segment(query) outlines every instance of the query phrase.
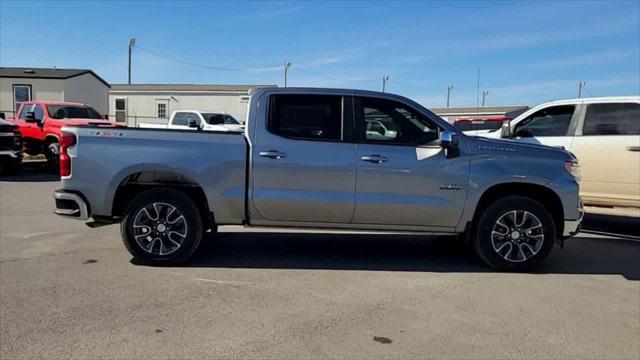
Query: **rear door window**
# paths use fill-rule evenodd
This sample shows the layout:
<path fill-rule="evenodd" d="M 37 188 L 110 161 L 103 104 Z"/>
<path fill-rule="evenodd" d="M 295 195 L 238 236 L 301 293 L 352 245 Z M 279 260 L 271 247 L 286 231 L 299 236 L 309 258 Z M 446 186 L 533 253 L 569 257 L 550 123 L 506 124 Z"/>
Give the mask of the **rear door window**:
<path fill-rule="evenodd" d="M 527 130 L 535 136 L 543 137 L 546 136 L 567 136 L 569 127 L 575 110 L 575 105 L 563 105 L 561 106 L 554 106 L 543 109 L 536 112 L 518 124 L 515 129 L 515 135 L 518 136 L 518 132 Z"/>
<path fill-rule="evenodd" d="M 47 110 L 49 117 L 57 120 L 64 119 L 72 119 L 76 118 L 87 119 L 104 119 L 97 111 L 90 107 L 86 106 L 53 105 L 47 105 Z"/>
<path fill-rule="evenodd" d="M 601 104 L 592 104 L 588 105 L 584 122 L 583 135 L 640 135 L 640 104 L 636 103 L 603 103 Z"/>
<path fill-rule="evenodd" d="M 285 137 L 297 139 L 331 141 L 340 141 L 342 136 L 342 97 L 330 95 L 271 95 L 270 100 L 268 130 L 273 133 Z"/>
<path fill-rule="evenodd" d="M 187 112 L 177 112 L 174 117 L 172 124 L 172 125 L 187 126 L 188 126 L 190 119 L 194 119 L 198 125 L 200 122 L 199 118 L 195 113 Z"/>

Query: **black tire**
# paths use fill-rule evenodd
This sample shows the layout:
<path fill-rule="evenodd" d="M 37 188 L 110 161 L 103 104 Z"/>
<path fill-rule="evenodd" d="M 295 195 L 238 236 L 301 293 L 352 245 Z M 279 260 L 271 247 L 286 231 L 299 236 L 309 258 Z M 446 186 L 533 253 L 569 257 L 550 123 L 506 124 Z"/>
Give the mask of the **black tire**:
<path fill-rule="evenodd" d="M 154 266 L 171 265 L 178 265 L 188 260 L 199 248 L 204 232 L 202 214 L 191 199 L 182 192 L 169 188 L 157 188 L 145 191 L 136 196 L 126 208 L 121 225 L 121 234 L 125 247 L 138 262 Z M 177 236 L 184 232 L 185 237 Z M 172 232 L 169 226 L 175 226 Z M 157 221 L 150 218 L 158 217 Z M 172 206 L 175 210 L 171 213 Z M 179 241 L 179 246 L 174 245 Z M 149 232 L 145 238 L 145 232 Z"/>
<path fill-rule="evenodd" d="M 47 144 L 44 150 L 44 154 L 46 158 L 47 164 L 48 169 L 53 173 L 59 173 L 59 155 L 60 151 L 58 143 L 53 142 Z"/>
<path fill-rule="evenodd" d="M 542 204 L 528 197 L 522 196 L 507 196 L 497 200 L 485 208 L 478 218 L 473 241 L 473 246 L 476 252 L 483 261 L 495 269 L 516 272 L 529 270 L 541 264 L 551 252 L 556 239 L 556 228 L 552 215 Z M 504 226 L 498 224 L 499 219 L 503 225 L 508 225 L 519 222 L 521 226 Z M 517 217 L 513 218 L 514 210 Z M 538 222 L 540 227 L 535 226 Z"/>

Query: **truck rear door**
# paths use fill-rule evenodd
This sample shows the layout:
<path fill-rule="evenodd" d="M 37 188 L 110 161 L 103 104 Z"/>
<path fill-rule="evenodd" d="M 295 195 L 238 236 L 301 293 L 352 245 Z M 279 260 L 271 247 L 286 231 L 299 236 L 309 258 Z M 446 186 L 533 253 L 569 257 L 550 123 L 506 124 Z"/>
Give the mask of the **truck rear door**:
<path fill-rule="evenodd" d="M 585 104 L 584 117 L 580 122 L 570 150 L 574 153 L 580 162 L 581 174 L 581 194 L 585 203 L 598 205 L 640 207 L 640 173 L 638 169 L 640 162 L 640 102 L 609 102 Z"/>
<path fill-rule="evenodd" d="M 265 95 L 264 101 L 269 103 L 262 113 L 268 120 L 257 123 L 255 142 L 252 146 L 251 161 L 252 184 L 250 201 L 257 213 L 251 221 L 257 224 L 271 221 L 294 222 L 350 223 L 354 210 L 355 176 L 355 159 L 356 145 L 346 141 L 353 126 L 351 96 L 308 94 L 283 94 Z"/>

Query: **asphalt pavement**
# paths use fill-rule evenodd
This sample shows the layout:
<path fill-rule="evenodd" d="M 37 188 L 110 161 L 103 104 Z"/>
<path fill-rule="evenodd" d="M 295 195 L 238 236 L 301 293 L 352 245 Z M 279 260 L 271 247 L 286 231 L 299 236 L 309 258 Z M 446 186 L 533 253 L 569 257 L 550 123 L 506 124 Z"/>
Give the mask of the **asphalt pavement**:
<path fill-rule="evenodd" d="M 18 177 L 0 177 L 0 359 L 37 358 L 347 358 L 459 358 L 472 359 L 521 358 L 562 358 L 640 359 L 640 242 L 637 219 L 587 216 L 587 231 L 566 242 L 564 250 L 557 247 L 540 269 L 530 275 L 493 272 L 451 238 L 409 235 L 221 227 L 219 235 L 207 239 L 199 255 L 187 266 L 158 268 L 136 265 L 121 243 L 118 225 L 91 229 L 80 222 L 53 216 L 51 192 L 60 186 L 55 176 L 29 169 Z"/>

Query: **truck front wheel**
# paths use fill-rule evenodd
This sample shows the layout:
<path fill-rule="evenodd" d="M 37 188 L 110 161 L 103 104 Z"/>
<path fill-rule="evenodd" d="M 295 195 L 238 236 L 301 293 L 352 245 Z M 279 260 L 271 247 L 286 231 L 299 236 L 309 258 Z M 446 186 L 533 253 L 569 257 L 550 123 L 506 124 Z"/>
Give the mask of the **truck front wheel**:
<path fill-rule="evenodd" d="M 48 168 L 51 172 L 55 173 L 59 172 L 59 157 L 60 151 L 59 144 L 55 142 L 50 143 L 46 144 L 46 148 L 44 150 L 44 154 L 46 158 Z"/>
<path fill-rule="evenodd" d="M 157 188 L 142 192 L 134 198 L 124 211 L 124 216 L 121 226 L 121 233 L 123 241 L 127 249 L 136 260 L 149 265 L 175 265 L 186 261 L 195 253 L 201 243 L 204 228 L 201 213 L 192 200 L 182 192 L 169 188 Z"/>
<path fill-rule="evenodd" d="M 556 234 L 555 226 L 552 215 L 542 204 L 530 198 L 522 196 L 508 196 L 499 199 L 484 209 L 477 222 L 473 244 L 476 252 L 488 265 L 499 270 L 516 271 L 525 271 L 540 264 L 550 253 L 554 245 Z"/>

